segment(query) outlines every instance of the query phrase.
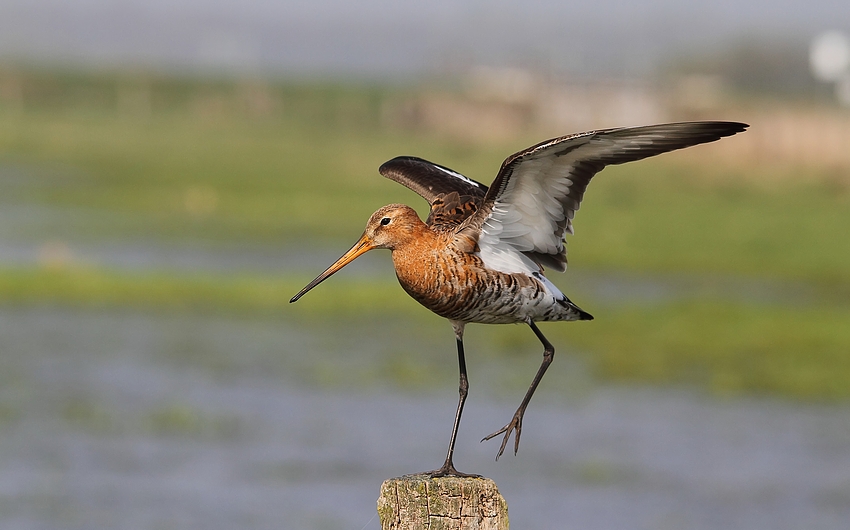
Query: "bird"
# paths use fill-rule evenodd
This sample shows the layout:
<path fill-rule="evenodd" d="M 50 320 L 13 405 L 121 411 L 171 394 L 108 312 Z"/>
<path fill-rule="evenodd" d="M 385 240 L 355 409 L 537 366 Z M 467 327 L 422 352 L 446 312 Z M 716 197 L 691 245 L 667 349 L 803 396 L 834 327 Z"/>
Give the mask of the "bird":
<path fill-rule="evenodd" d="M 430 212 L 424 223 L 412 208 L 403 204 L 385 205 L 372 214 L 361 237 L 349 250 L 290 299 L 291 304 L 359 256 L 373 249 L 389 249 L 398 281 L 403 290 L 423 306 L 449 321 L 455 334 L 459 372 L 459 397 L 446 458 L 441 468 L 428 473 L 432 476 L 477 476 L 457 471 L 453 461 L 455 442 L 469 388 L 463 340 L 465 326 L 470 323 L 500 324 L 519 323 L 528 325 L 543 347 L 543 360 L 513 418 L 504 426 L 481 441 L 504 435 L 495 460 L 502 456 L 512 434 L 517 455 L 525 410 L 554 356 L 554 348 L 537 326 L 537 322 L 593 320 L 592 315 L 578 307 L 544 275 L 544 268 L 563 273 L 567 266 L 565 235 L 574 233 L 573 222 L 590 180 L 607 165 L 621 164 L 735 135 L 750 126 L 739 122 L 717 121 L 693 121 L 595 130 L 549 139 L 506 157 L 490 187 L 445 167 L 414 156 L 398 156 L 381 165 L 378 173 L 413 190 L 430 204 Z"/>

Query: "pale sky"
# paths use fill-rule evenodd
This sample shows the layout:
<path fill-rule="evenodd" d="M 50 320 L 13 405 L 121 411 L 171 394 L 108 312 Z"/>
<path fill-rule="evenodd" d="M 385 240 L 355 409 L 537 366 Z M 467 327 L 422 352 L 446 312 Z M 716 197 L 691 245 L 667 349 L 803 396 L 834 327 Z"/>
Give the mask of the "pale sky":
<path fill-rule="evenodd" d="M 3 0 L 0 4 L 0 60 L 20 60 L 101 66 L 138 65 L 177 69 L 214 69 L 281 74 L 404 78 L 471 64 L 530 66 L 554 71 L 591 75 L 642 75 L 674 56 L 715 50 L 746 39 L 754 40 L 806 42 L 818 33 L 830 29 L 850 31 L 850 2 L 833 0 L 768 0 L 692 2 L 677 0 L 597 0 L 593 1 L 525 0 L 521 2 L 472 0 L 433 0 L 415 3 L 385 0 L 320 0 L 298 1 L 247 0 Z"/>

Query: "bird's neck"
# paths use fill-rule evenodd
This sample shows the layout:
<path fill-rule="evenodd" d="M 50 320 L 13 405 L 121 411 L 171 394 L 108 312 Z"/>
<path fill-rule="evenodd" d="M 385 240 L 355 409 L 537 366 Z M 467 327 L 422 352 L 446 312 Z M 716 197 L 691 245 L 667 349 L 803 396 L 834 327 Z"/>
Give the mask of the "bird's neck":
<path fill-rule="evenodd" d="M 427 225 L 416 219 L 417 222 L 412 223 L 405 228 L 404 236 L 397 239 L 395 243 L 391 248 L 394 262 L 400 260 L 406 265 L 410 265 L 424 256 L 443 245 L 439 234 L 430 229 Z"/>
<path fill-rule="evenodd" d="M 392 256 L 397 278 L 404 289 L 415 299 L 428 307 L 427 299 L 433 295 L 432 291 L 440 286 L 445 282 L 447 257 L 452 254 L 450 234 L 434 232 L 423 223 L 421 233 L 404 244 L 399 245 L 393 249 Z"/>

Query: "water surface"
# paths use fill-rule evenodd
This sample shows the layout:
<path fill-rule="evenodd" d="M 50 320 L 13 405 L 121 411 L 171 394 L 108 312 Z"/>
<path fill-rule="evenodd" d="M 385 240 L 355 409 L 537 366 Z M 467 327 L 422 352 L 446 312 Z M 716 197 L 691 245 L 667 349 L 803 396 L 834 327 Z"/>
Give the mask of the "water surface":
<path fill-rule="evenodd" d="M 0 309 L 0 524 L 7 529 L 78 528 L 233 528 L 378 529 L 374 506 L 382 479 L 438 467 L 443 457 L 456 400 L 455 361 L 451 344 L 432 384 L 407 388 L 379 367 L 387 360 L 373 350 L 395 351 L 380 342 L 381 330 L 340 327 L 335 332 L 353 337 L 353 341 L 326 340 L 315 330 L 278 318 L 242 318 L 114 311 L 76 311 L 37 307 Z M 458 441 L 457 467 L 494 478 L 507 499 L 514 528 L 841 529 L 850 522 L 850 409 L 758 399 L 715 400 L 684 391 L 585 386 L 578 392 L 565 392 L 544 382 L 527 415 L 520 454 L 493 462 L 497 442 L 478 444 L 480 438 L 507 422 L 522 393 L 487 388 L 527 365 L 522 359 L 485 359 L 470 352 L 471 393 Z M 358 385 L 316 370 L 329 362 L 377 376 Z M 569 355 L 561 355 L 552 369 L 571 369 Z M 404 336 L 403 323 L 384 332 Z M 402 340 L 397 355 L 406 355 Z"/>

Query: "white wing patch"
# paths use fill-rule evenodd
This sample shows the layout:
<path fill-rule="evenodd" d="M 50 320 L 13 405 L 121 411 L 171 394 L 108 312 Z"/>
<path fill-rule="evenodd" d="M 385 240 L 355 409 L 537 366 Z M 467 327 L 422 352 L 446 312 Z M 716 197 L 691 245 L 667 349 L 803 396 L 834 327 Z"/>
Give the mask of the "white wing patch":
<path fill-rule="evenodd" d="M 746 130 L 746 124 L 731 122 L 686 122 L 639 127 L 600 130 L 558 138 L 533 146 L 506 159 L 496 180 L 484 200 L 492 200 L 489 210 L 481 209 L 481 215 L 486 215 L 481 225 L 478 242 L 481 257 L 488 266 L 504 272 L 520 272 L 531 274 L 540 270 L 535 260 L 562 271 L 566 264 L 564 235 L 573 232 L 572 220 L 579 207 L 586 187 L 593 175 L 609 164 L 619 164 L 702 143 L 710 142 Z"/>
<path fill-rule="evenodd" d="M 517 169 L 496 201 L 490 214 L 484 223 L 479 239 L 480 255 L 487 266 L 505 272 L 522 272 L 530 274 L 541 270 L 533 260 L 522 253 L 532 251 L 550 254 L 558 254 L 564 250 L 563 232 L 559 227 L 567 218 L 567 231 L 573 233 L 568 217 L 572 217 L 573 210 L 567 211 L 563 202 L 569 193 L 572 182 L 567 176 L 571 170 L 571 161 L 552 157 L 524 161 Z"/>
<path fill-rule="evenodd" d="M 485 241 L 486 236 L 486 232 L 482 232 L 479 242 L 480 251 L 478 254 L 487 268 L 506 273 L 519 273 L 532 274 L 540 271 L 540 267 L 531 259 L 523 254 L 508 246 L 498 244 L 498 239 L 494 245 Z"/>
<path fill-rule="evenodd" d="M 474 186 L 478 188 L 482 188 L 481 184 L 459 173 L 444 167 L 440 166 L 436 164 L 432 164 L 434 168 L 439 170 L 454 178 L 456 178 Z"/>

